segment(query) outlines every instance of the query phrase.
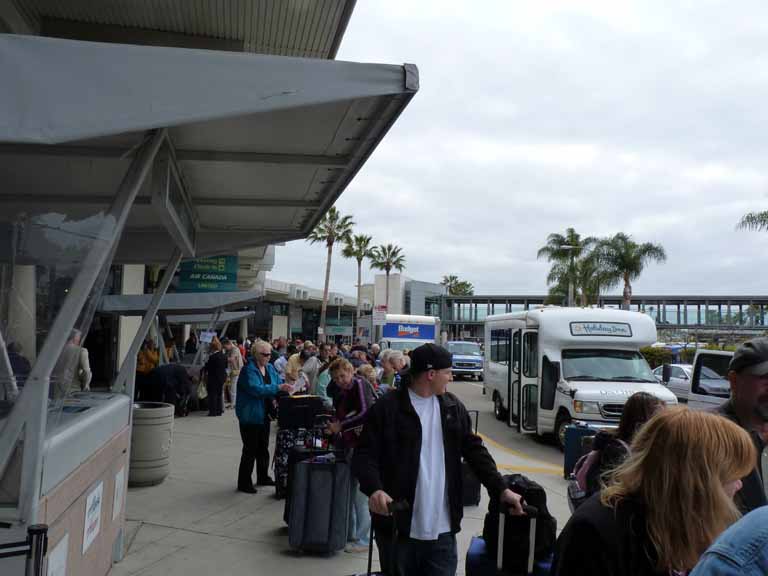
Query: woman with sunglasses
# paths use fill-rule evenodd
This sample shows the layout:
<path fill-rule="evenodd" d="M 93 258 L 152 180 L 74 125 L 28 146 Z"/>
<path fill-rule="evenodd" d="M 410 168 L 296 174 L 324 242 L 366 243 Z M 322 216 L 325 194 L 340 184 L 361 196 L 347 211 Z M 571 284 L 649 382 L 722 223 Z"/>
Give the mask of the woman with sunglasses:
<path fill-rule="evenodd" d="M 241 371 L 238 379 L 235 410 L 239 423 L 243 446 L 238 475 L 238 491 L 253 494 L 257 492 L 252 481 L 253 466 L 256 462 L 257 476 L 257 486 L 265 486 L 274 485 L 274 481 L 268 476 L 269 460 L 268 444 L 269 440 L 269 422 L 266 409 L 266 402 L 271 401 L 279 391 L 290 391 L 290 384 L 280 384 L 280 378 L 274 366 L 269 363 L 271 356 L 271 345 L 265 341 L 256 341 L 251 348 L 251 355 L 246 365 Z"/>

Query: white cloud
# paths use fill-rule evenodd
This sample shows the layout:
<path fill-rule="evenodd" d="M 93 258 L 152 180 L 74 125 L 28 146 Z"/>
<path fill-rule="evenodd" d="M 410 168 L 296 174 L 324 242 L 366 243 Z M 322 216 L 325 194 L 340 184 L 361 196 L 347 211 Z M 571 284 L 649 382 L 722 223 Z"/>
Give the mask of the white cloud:
<path fill-rule="evenodd" d="M 768 235 L 734 230 L 742 213 L 768 208 L 768 107 L 768 4 L 747 0 L 736 9 L 726 1 L 599 0 L 531 2 L 358 2 L 343 43 L 339 59 L 419 64 L 422 89 L 339 201 L 340 210 L 353 214 L 361 232 L 372 234 L 377 242 L 401 244 L 408 260 L 408 275 L 432 281 L 451 271 L 473 282 L 478 292 L 544 292 L 547 264 L 536 260 L 536 252 L 549 233 L 573 226 L 585 235 L 605 235 L 624 230 L 642 241 L 661 242 L 668 251 L 668 264 L 651 266 L 636 287 L 636 292 L 762 293 L 768 279 Z M 322 286 L 325 249 L 297 242 L 278 249 L 273 277 Z M 335 256 L 331 287 L 351 293 L 356 277 L 355 264 Z"/>

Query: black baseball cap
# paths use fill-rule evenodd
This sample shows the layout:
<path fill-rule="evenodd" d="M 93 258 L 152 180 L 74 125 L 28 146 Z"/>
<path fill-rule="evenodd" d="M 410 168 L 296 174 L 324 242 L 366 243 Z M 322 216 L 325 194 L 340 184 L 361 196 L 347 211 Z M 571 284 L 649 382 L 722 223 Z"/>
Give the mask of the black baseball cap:
<path fill-rule="evenodd" d="M 438 370 L 452 367 L 452 354 L 443 347 L 429 343 L 420 346 L 411 351 L 410 356 L 411 361 L 410 374 L 417 375 L 430 370 Z"/>
<path fill-rule="evenodd" d="M 768 375 L 768 338 L 764 337 L 755 338 L 744 343 L 736 350 L 729 365 L 729 370 L 741 373 L 744 372 L 752 375 L 761 376 Z"/>

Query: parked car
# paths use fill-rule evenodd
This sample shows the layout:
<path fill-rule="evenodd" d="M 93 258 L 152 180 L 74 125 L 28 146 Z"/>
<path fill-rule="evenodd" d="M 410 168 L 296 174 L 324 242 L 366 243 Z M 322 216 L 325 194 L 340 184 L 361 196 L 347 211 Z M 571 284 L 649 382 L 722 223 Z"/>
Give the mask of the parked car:
<path fill-rule="evenodd" d="M 693 365 L 689 364 L 670 364 L 670 380 L 666 384 L 670 390 L 674 393 L 678 400 L 684 402 L 687 400 L 693 371 Z M 653 374 L 659 382 L 665 384 L 663 380 L 663 366 L 659 366 L 653 370 Z"/>

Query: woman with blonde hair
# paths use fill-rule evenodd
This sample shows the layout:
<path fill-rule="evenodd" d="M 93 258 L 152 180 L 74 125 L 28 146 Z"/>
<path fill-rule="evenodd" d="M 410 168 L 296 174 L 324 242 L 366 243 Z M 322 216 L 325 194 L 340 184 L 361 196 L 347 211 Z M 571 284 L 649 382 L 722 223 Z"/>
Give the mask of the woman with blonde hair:
<path fill-rule="evenodd" d="M 755 448 L 748 434 L 737 425 L 715 414 L 691 410 L 685 407 L 671 407 L 658 413 L 636 434 L 631 447 L 631 455 L 610 476 L 607 486 L 576 510 L 558 539 L 552 572 L 553 576 L 588 575 L 603 576 L 668 576 L 684 574 L 695 566 L 700 557 L 718 536 L 740 517 L 732 498 L 741 487 L 741 478 L 753 468 L 756 457 Z"/>

